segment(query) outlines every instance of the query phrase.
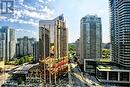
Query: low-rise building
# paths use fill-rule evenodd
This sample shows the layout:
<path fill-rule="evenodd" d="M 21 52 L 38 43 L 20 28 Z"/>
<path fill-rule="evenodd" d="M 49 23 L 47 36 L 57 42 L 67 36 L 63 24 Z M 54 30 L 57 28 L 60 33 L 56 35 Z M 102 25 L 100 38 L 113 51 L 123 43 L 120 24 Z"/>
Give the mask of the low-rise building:
<path fill-rule="evenodd" d="M 106 86 L 106 85 L 113 86 L 117 86 L 126 87 L 130 86 L 130 70 L 128 69 L 126 69 L 126 67 L 120 65 L 109 61 L 101 61 L 103 60 L 95 61 L 90 59 L 86 59 L 84 62 L 85 66 L 84 64 L 84 71 L 92 75 L 96 76 L 96 77 L 98 81 Z"/>
<path fill-rule="evenodd" d="M 84 72 L 92 74 L 92 73 L 95 74 L 96 65 L 97 65 L 96 61 L 92 59 L 85 59 L 84 62 Z"/>
<path fill-rule="evenodd" d="M 26 63 L 28 64 L 23 64 L 23 65 L 11 71 L 9 74 L 11 74 L 11 77 L 7 79 L 3 85 L 1 86 L 4 87 L 32 87 L 32 86 L 34 87 L 39 86 L 37 87 L 42 87 L 39 85 L 42 85 L 42 79 L 40 77 L 39 71 L 40 73 L 39 69 L 40 71 L 39 66 L 38 62 L 37 64 L 30 64 Z"/>
<path fill-rule="evenodd" d="M 98 65 L 96 68 L 96 76 L 99 81 L 103 83 L 110 83 L 117 84 L 130 85 L 130 70 L 128 70 L 121 66 L 119 67 L 116 65 Z"/>

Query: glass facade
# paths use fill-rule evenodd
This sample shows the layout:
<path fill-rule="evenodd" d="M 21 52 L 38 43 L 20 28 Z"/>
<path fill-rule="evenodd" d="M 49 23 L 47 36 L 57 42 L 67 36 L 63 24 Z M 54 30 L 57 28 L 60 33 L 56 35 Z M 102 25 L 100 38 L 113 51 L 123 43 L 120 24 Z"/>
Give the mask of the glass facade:
<path fill-rule="evenodd" d="M 113 80 L 117 81 L 118 79 L 118 72 L 109 72 L 109 80 L 112 80 L 115 81 Z"/>
<path fill-rule="evenodd" d="M 10 60 L 15 57 L 15 53 L 16 49 L 15 48 L 16 44 L 15 35 L 15 30 L 13 29 L 11 29 L 7 26 L 3 26 L 0 30 L 0 52 L 1 56 L 0 54 L 2 60 L 4 57 L 6 61 Z"/>
<path fill-rule="evenodd" d="M 96 73 L 98 74 L 97 75 L 98 79 L 105 80 L 107 80 L 107 72 L 101 71 Z"/>
<path fill-rule="evenodd" d="M 120 81 L 129 81 L 129 72 L 121 72 L 120 75 Z"/>
<path fill-rule="evenodd" d="M 109 0 L 111 14 L 110 18 L 111 28 L 111 35 L 112 51 L 112 60 L 117 63 L 123 65 L 127 67 L 130 67 L 130 0 Z"/>
<path fill-rule="evenodd" d="M 101 33 L 102 35 L 102 31 L 101 28 L 102 30 L 101 23 L 101 18 L 93 15 L 88 15 L 84 17 L 83 17 L 80 22 L 80 26 L 81 30 L 80 29 L 81 34 L 80 32 L 81 36 L 80 34 L 81 38 L 81 54 L 80 52 L 81 56 L 79 57 L 81 57 L 81 61 L 83 64 L 84 59 L 92 59 L 97 60 L 101 58 L 101 48 L 102 38 Z"/>

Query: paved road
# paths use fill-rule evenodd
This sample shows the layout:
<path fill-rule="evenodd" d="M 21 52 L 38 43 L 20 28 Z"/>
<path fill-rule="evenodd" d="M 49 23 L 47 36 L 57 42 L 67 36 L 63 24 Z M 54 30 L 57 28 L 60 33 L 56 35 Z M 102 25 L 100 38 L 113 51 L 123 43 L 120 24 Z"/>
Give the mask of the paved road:
<path fill-rule="evenodd" d="M 72 64 L 68 65 L 70 66 L 69 76 L 70 80 L 69 78 L 71 86 L 72 87 L 91 87 L 89 86 L 88 86 L 84 80 L 81 75 L 80 69 L 78 68 L 77 64 L 70 63 Z"/>
<path fill-rule="evenodd" d="M 94 82 L 86 77 L 85 75 L 84 77 L 80 69 L 77 65 L 78 64 L 75 64 L 71 63 L 70 66 L 70 79 L 71 77 L 70 83 L 74 85 L 71 86 L 76 87 L 102 87 L 102 86 L 98 84 L 95 82 Z"/>

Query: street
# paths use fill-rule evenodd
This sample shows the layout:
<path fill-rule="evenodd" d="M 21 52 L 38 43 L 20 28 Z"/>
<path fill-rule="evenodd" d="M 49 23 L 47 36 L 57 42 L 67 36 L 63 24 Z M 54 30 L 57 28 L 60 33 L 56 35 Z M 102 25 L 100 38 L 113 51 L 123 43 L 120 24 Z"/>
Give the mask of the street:
<path fill-rule="evenodd" d="M 70 74 L 69 79 L 71 79 L 70 83 L 72 87 L 91 87 L 87 85 L 81 75 L 81 73 L 79 67 L 78 68 L 77 64 L 70 63 L 72 64 L 68 65 L 70 66 L 69 76 Z"/>
<path fill-rule="evenodd" d="M 91 81 L 93 80 L 88 79 L 87 76 L 83 76 L 83 75 L 80 69 L 77 65 L 78 64 L 70 63 L 69 68 L 70 66 L 69 77 L 69 81 L 72 87 L 103 87 L 101 85 L 97 84 L 98 83 Z"/>

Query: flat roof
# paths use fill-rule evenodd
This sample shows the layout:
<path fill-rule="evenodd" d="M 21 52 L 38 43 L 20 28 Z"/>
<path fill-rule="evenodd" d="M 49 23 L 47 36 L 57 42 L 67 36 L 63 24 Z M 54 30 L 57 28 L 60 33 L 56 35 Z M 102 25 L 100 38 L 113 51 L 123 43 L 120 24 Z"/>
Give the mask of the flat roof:
<path fill-rule="evenodd" d="M 111 71 L 112 69 L 112 67 L 108 66 L 98 65 L 100 66 L 96 67 L 99 71 Z"/>
<path fill-rule="evenodd" d="M 95 68 L 98 69 L 100 71 L 111 71 L 115 72 L 113 71 L 118 72 L 130 72 L 130 70 L 126 69 L 123 67 L 119 67 L 115 65 L 99 65 Z"/>
<path fill-rule="evenodd" d="M 10 74 L 27 74 L 30 68 L 34 67 L 32 66 L 40 65 L 38 63 L 36 64 L 26 64 L 19 67 L 14 70 L 15 71 Z"/>
<path fill-rule="evenodd" d="M 84 59 L 84 61 L 92 61 L 96 62 L 96 60 L 94 59 Z"/>

